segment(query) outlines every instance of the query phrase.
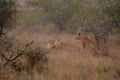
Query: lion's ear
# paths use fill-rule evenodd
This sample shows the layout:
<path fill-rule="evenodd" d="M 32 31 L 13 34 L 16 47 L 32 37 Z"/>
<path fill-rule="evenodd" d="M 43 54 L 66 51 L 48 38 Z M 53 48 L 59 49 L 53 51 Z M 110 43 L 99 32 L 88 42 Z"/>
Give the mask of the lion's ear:
<path fill-rule="evenodd" d="M 81 33 L 78 33 L 78 35 L 81 35 Z"/>

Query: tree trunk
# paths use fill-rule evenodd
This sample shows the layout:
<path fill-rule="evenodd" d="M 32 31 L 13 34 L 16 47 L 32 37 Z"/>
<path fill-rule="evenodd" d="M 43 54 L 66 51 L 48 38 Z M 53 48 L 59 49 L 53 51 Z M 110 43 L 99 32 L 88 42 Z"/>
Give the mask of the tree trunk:
<path fill-rule="evenodd" d="M 90 29 L 92 33 L 93 34 L 95 39 L 95 44 L 96 48 L 95 51 L 96 49 L 96 54 L 98 54 L 100 50 L 100 42 L 98 33 L 96 33 L 94 27 L 91 27 Z M 90 27 L 90 24 L 89 25 Z"/>
<path fill-rule="evenodd" d="M 94 37 L 95 35 L 95 41 L 96 45 L 95 43 L 96 47 L 96 54 L 99 54 L 100 52 L 100 40 L 99 36 L 95 34 Z"/>
<path fill-rule="evenodd" d="M 0 26 L 0 37 L 3 33 L 3 26 Z"/>
<path fill-rule="evenodd" d="M 108 32 L 106 32 L 103 37 L 103 44 L 104 42 L 103 50 L 103 54 L 107 56 L 109 54 L 108 41 Z"/>

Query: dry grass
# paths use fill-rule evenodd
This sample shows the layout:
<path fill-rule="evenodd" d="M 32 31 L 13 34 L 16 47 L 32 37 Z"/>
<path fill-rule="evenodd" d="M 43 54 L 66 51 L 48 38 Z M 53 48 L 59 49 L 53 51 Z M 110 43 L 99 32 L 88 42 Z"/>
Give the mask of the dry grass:
<path fill-rule="evenodd" d="M 105 57 L 99 56 L 101 57 L 96 56 L 92 56 L 90 52 L 85 50 L 82 50 L 81 47 L 80 42 L 76 40 L 75 39 L 75 35 L 65 34 L 63 35 L 59 35 L 63 37 L 62 40 L 66 45 L 62 48 L 57 48 L 50 50 L 50 51 L 48 55 L 49 59 L 49 63 L 48 68 L 49 66 L 49 70 L 47 73 L 43 74 L 41 74 L 36 71 L 34 71 L 34 77 L 32 76 L 30 77 L 33 77 L 33 80 L 120 80 L 120 50 L 118 49 L 120 49 L 119 45 L 120 46 L 119 40 L 117 36 L 114 36 L 110 37 L 110 43 L 109 41 L 110 48 L 109 50 L 110 54 L 112 57 L 107 56 Z M 25 32 L 27 31 L 20 33 L 15 35 L 14 37 L 18 40 L 19 40 L 20 43 L 24 43 L 28 41 L 33 40 L 35 41 L 34 46 L 45 48 L 46 48 L 47 44 L 47 41 L 51 39 L 57 35 L 53 34 L 37 33 L 31 31 Z M 21 73 L 22 74 L 20 75 L 24 77 L 26 76 L 29 77 L 21 80 L 31 80 L 29 79 L 30 75 L 25 72 Z M 11 33 L 11 35 L 14 34 L 16 33 Z M 118 43 L 115 42 L 118 41 Z M 18 80 L 17 78 L 16 80 Z"/>

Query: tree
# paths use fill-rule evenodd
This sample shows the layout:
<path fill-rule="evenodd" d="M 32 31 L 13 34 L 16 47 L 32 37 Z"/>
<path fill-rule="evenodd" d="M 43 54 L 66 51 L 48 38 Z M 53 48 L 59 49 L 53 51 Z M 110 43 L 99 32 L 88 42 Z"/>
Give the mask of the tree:
<path fill-rule="evenodd" d="M 13 24 L 13 20 L 14 22 L 16 18 L 17 8 L 16 10 L 17 5 L 15 1 L 13 0 L 0 0 L 0 34 L 1 36 L 4 32 L 3 33 L 3 28 L 6 26 L 10 26 L 11 24 L 12 22 Z"/>
<path fill-rule="evenodd" d="M 26 1 L 27 7 L 28 5 L 30 9 L 33 9 L 39 11 L 38 13 L 41 14 L 41 15 L 46 23 L 47 21 L 52 23 L 61 31 L 65 30 L 67 25 L 67 24 L 76 12 L 81 9 L 82 8 L 80 8 L 83 1 L 84 0 L 70 0 L 72 1 L 66 0 L 31 0 L 29 1 L 30 0 Z"/>
<path fill-rule="evenodd" d="M 106 21 L 109 21 L 112 27 L 113 25 L 113 28 L 117 28 L 120 29 L 120 0 L 103 0 L 105 1 L 98 0 L 99 8 L 104 16 L 108 17 L 108 20 Z"/>
<path fill-rule="evenodd" d="M 77 25 L 75 24 L 79 25 L 80 30 L 84 32 L 91 33 L 94 35 L 96 44 L 97 52 L 95 53 L 105 53 L 105 54 L 109 52 L 105 51 L 106 49 L 107 51 L 107 41 L 106 43 L 108 34 L 108 33 L 110 30 L 110 29 L 109 25 L 106 25 L 110 23 L 107 21 L 107 17 L 104 16 L 100 9 L 101 7 L 99 8 L 96 2 L 94 1 L 91 2 L 91 1 L 86 0 L 82 6 L 80 12 L 78 9 L 77 13 L 76 13 L 73 15 L 71 20 L 76 23 L 72 24 L 75 25 Z M 104 51 L 101 50 L 105 49 L 104 50 Z M 104 44 L 105 42 L 105 45 L 102 44 Z"/>
<path fill-rule="evenodd" d="M 114 31 L 113 30 L 113 29 L 117 29 L 116 28 L 120 30 L 119 26 L 120 18 L 120 13 L 119 9 L 120 1 L 118 0 L 105 0 L 103 1 L 99 0 L 95 0 L 97 1 L 89 2 L 88 0 L 87 7 L 86 5 L 84 9 L 83 7 L 83 11 L 81 13 L 80 18 L 82 22 L 82 25 L 85 27 L 82 27 L 82 30 L 85 31 L 93 33 L 93 34 L 95 37 L 95 39 L 97 47 L 98 53 L 101 53 L 108 54 L 108 34 Z"/>

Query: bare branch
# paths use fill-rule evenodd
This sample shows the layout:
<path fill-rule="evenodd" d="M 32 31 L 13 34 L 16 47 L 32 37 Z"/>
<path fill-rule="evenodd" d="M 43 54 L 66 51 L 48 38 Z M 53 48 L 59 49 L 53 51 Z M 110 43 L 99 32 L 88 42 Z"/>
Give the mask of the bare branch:
<path fill-rule="evenodd" d="M 18 55 L 14 57 L 14 58 L 7 61 L 3 66 L 5 66 L 9 64 L 11 62 L 17 59 L 24 54 L 24 53 L 28 47 L 32 44 L 33 44 L 33 41 L 29 42 L 31 43 L 26 44 L 26 45 L 22 51 L 18 53 Z"/>

